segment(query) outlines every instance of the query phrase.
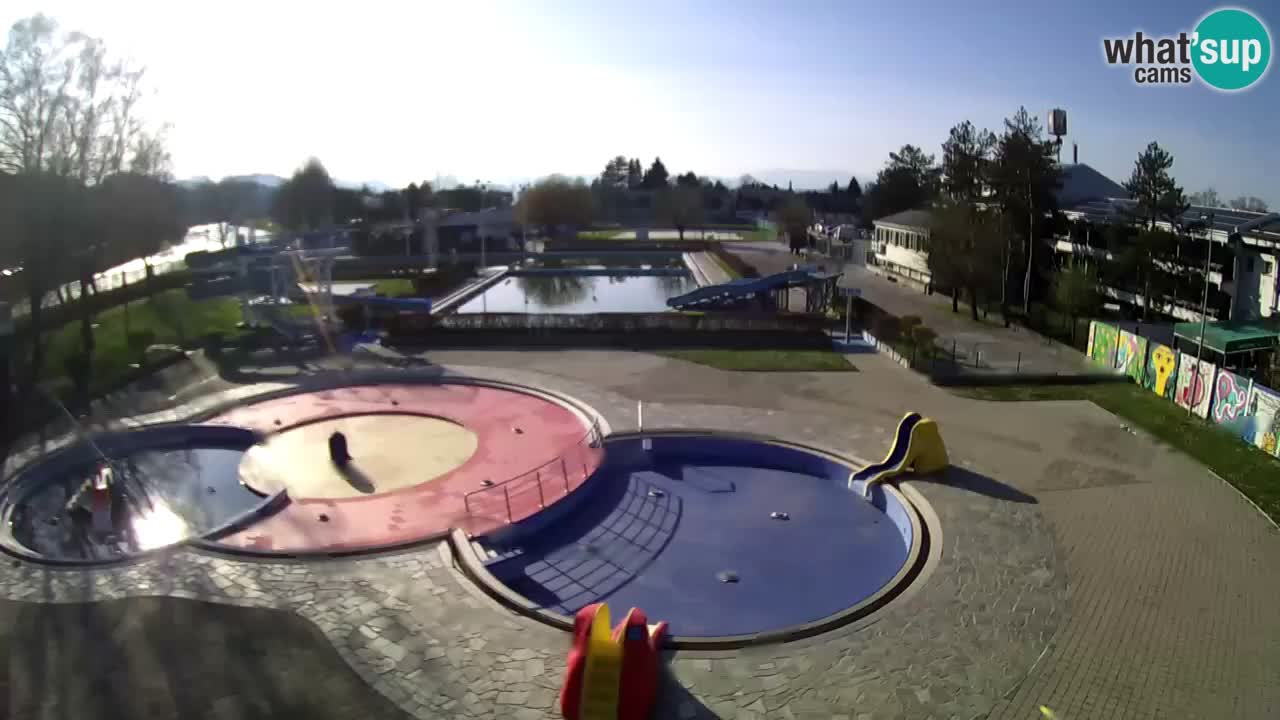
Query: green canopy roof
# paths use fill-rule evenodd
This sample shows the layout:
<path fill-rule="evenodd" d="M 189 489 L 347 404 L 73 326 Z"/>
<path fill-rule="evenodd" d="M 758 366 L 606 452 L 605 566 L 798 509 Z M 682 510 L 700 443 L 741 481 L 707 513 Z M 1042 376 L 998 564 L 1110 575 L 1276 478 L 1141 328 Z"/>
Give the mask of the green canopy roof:
<path fill-rule="evenodd" d="M 1254 324 L 1232 324 L 1210 323 L 1205 326 L 1204 335 L 1204 348 L 1224 354 L 1232 354 L 1256 350 L 1262 350 L 1274 348 L 1280 345 L 1280 332 L 1276 329 Z M 1174 335 L 1195 344 L 1199 342 L 1201 327 L 1199 322 L 1175 324 Z"/>

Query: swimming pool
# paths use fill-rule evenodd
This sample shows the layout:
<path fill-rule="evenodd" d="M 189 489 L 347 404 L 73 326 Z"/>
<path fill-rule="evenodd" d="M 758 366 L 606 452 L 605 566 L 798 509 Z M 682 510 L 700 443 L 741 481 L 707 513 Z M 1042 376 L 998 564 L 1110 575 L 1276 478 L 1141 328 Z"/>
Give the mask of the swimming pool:
<path fill-rule="evenodd" d="M 274 498 L 254 492 L 239 481 L 238 467 L 247 450 L 257 439 L 253 432 L 237 428 L 192 425 L 148 429 L 100 435 L 91 443 L 82 441 L 27 469 L 6 489 L 3 505 L 6 547 L 17 553 L 53 562 L 88 563 L 117 561 L 200 537 L 234 524 L 268 506 Z M 111 482 L 96 501 L 91 483 L 103 462 L 102 453 L 110 458 Z"/>
<path fill-rule="evenodd" d="M 667 299 L 697 287 L 696 283 L 686 272 L 657 269 L 646 273 L 602 270 L 596 271 L 578 270 L 559 272 L 550 269 L 532 272 L 515 271 L 458 307 L 456 313 L 551 313 L 584 314 L 619 312 L 668 312 Z"/>
<path fill-rule="evenodd" d="M 867 611 L 899 589 L 912 571 L 924 540 L 922 527 L 908 503 L 892 488 L 876 487 L 869 500 L 846 486 L 852 467 L 830 456 L 790 444 L 734 436 L 678 433 L 608 438 L 605 463 L 580 490 L 543 513 L 482 539 L 489 575 L 542 610 L 566 616 L 593 602 L 608 602 L 621 612 L 630 607 L 641 607 L 652 621 L 666 620 L 677 638 L 724 638 L 774 634 Z"/>

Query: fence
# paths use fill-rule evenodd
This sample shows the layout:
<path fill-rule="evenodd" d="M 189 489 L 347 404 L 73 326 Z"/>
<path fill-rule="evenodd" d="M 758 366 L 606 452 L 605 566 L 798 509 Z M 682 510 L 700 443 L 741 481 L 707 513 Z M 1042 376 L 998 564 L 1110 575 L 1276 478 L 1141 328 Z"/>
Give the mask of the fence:
<path fill-rule="evenodd" d="M 1095 320 L 1090 327 L 1087 349 L 1089 359 L 1101 367 L 1126 376 L 1156 394 L 1240 437 L 1243 441 L 1280 458 L 1280 394 L 1250 378 L 1243 377 L 1209 362 L 1178 351 L 1168 346 Z"/>
<path fill-rule="evenodd" d="M 587 433 L 559 455 L 534 469 L 470 492 L 464 496 L 464 506 L 469 516 L 485 518 L 505 525 L 527 516 L 566 496 L 583 483 L 600 463 L 604 452 L 601 432 L 597 422 L 593 421 Z"/>

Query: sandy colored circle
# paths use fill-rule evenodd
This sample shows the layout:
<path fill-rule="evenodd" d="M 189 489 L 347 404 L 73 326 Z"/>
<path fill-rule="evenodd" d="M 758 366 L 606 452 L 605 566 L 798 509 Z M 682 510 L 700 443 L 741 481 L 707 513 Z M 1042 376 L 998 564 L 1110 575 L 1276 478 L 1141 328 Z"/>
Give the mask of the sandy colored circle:
<path fill-rule="evenodd" d="M 410 414 L 364 414 L 317 421 L 283 431 L 249 450 L 240 464 L 240 479 L 256 492 L 269 495 L 285 489 L 292 498 L 336 499 L 360 497 L 402 489 L 430 481 L 461 466 L 475 453 L 478 445 L 477 435 L 461 425 L 442 419 Z M 351 460 L 345 468 L 339 468 L 330 460 L 328 439 L 337 430 L 346 436 Z"/>

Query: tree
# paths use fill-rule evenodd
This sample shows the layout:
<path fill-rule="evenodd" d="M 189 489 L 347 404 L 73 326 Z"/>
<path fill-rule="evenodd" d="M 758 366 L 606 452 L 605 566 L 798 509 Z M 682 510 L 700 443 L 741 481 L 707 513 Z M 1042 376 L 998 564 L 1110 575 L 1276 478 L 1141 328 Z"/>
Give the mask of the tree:
<path fill-rule="evenodd" d="M 1188 202 L 1192 205 L 1204 207 L 1224 207 L 1223 202 L 1218 193 L 1212 186 L 1202 191 L 1193 193 L 1188 197 Z"/>
<path fill-rule="evenodd" d="M 570 180 L 562 175 L 553 175 L 539 181 L 522 192 L 516 207 L 516 218 L 525 225 L 532 225 L 550 229 L 553 234 L 563 231 L 565 235 L 576 233 L 576 228 L 590 224 L 594 211 L 591 191 L 581 179 Z"/>
<path fill-rule="evenodd" d="M 868 193 L 868 198 L 874 218 L 884 217 L 899 212 L 928 206 L 934 198 L 939 171 L 935 164 L 934 156 L 925 154 L 918 148 L 909 144 L 903 146 L 899 151 L 891 153 L 888 162 L 878 173 L 874 185 Z"/>
<path fill-rule="evenodd" d="M 696 188 L 700 187 L 702 183 L 696 174 L 691 171 L 676 177 L 676 185 L 681 187 Z"/>
<path fill-rule="evenodd" d="M 860 212 L 863 204 L 863 190 L 856 177 L 851 177 L 846 188 L 846 194 L 851 212 Z"/>
<path fill-rule="evenodd" d="M 1268 205 L 1260 198 L 1252 196 L 1244 196 L 1242 195 L 1232 200 L 1230 204 L 1231 209 L 1252 212 L 1264 213 L 1268 211 Z"/>
<path fill-rule="evenodd" d="M 653 190 L 667 187 L 669 174 L 660 158 L 656 157 L 651 166 L 645 171 L 641 185 L 645 189 Z"/>
<path fill-rule="evenodd" d="M 297 229 L 316 229 L 332 224 L 334 219 L 334 197 L 335 187 L 331 178 L 321 162 L 313 156 L 300 168 L 277 191 L 273 217 L 277 222 L 286 227 Z"/>
<path fill-rule="evenodd" d="M 1023 237 L 1022 253 L 1025 263 L 1023 286 L 1023 310 L 1029 314 L 1037 245 L 1041 243 L 1044 218 L 1056 210 L 1056 192 L 1061 186 L 1061 176 L 1056 160 L 1056 146 L 1046 138 L 1039 120 L 1020 107 L 1013 117 L 1005 120 L 1005 130 L 996 143 L 988 179 L 992 192 L 992 198 L 1002 211 L 1007 245 L 1003 253 L 1004 264 L 1001 285 L 1001 311 L 1007 322 L 1008 290 L 1014 252 L 1011 244 L 1016 233 Z"/>
<path fill-rule="evenodd" d="M 1122 276 L 1133 279 L 1135 290 L 1142 296 L 1141 319 L 1145 322 L 1148 318 L 1152 297 L 1169 295 L 1175 288 L 1176 280 L 1161 267 L 1171 261 L 1177 253 L 1178 241 L 1177 235 L 1164 230 L 1143 228 L 1129 241 L 1119 238 L 1118 234 L 1127 234 L 1121 226 L 1115 226 L 1108 231 L 1112 234 L 1108 244 L 1115 248 L 1121 248 L 1117 269 Z"/>
<path fill-rule="evenodd" d="M 779 226 L 788 234 L 791 251 L 796 252 L 808 246 L 808 229 L 812 222 L 812 212 L 804 200 L 798 197 L 791 197 L 779 211 L 778 216 Z"/>
<path fill-rule="evenodd" d="M 1096 313 L 1101 303 L 1098 280 L 1083 263 L 1071 262 L 1058 270 L 1053 282 L 1053 296 L 1056 307 L 1067 316 L 1070 324 L 1070 339 L 1074 344 L 1076 333 L 1077 319 Z"/>
<path fill-rule="evenodd" d="M 951 128 L 948 140 L 943 143 L 942 178 L 943 191 L 954 201 L 972 203 L 980 198 L 986 185 L 991 155 L 996 143 L 995 135 L 987 130 L 978 130 L 968 120 Z"/>
<path fill-rule="evenodd" d="M 686 185 L 678 183 L 676 187 L 661 191 L 657 203 L 657 214 L 661 221 L 676 227 L 680 238 L 683 242 L 686 228 L 701 223 L 703 218 L 702 192 L 699 187 Z"/>
<path fill-rule="evenodd" d="M 1172 155 L 1153 141 L 1137 159 L 1130 178 L 1123 186 L 1131 193 L 1137 204 L 1139 216 L 1144 219 L 1148 228 L 1154 228 L 1160 218 L 1175 223 L 1189 207 L 1181 187 L 1177 185 L 1169 173 L 1174 161 Z"/>
<path fill-rule="evenodd" d="M 608 161 L 600 177 L 600 182 L 604 187 L 614 189 L 627 189 L 631 166 L 631 162 L 623 155 L 619 155 Z"/>
<path fill-rule="evenodd" d="M 86 185 L 100 182 L 112 172 L 129 171 L 160 177 L 167 173 L 169 158 L 164 146 L 164 128 L 145 125 L 139 112 L 144 95 L 143 70 L 110 58 L 103 42 L 80 33 L 65 33 L 48 17 L 38 14 L 13 24 L 6 46 L 0 54 L 0 169 L 19 174 L 45 172 L 75 178 Z"/>
<path fill-rule="evenodd" d="M 962 290 L 969 296 L 973 320 L 978 320 L 978 308 L 994 285 L 1003 241 L 998 225 L 998 219 L 992 212 L 981 210 L 969 204 L 949 202 L 934 211 L 931 223 L 927 260 L 934 285 L 946 286 L 951 292 L 953 312 L 958 312 L 958 304 Z"/>
<path fill-rule="evenodd" d="M 739 188 L 754 188 L 762 184 L 750 174 L 744 174 L 739 178 L 738 185 Z"/>
<path fill-rule="evenodd" d="M 644 178 L 641 164 L 639 159 L 631 159 L 628 164 L 627 173 L 627 188 L 632 189 L 636 189 L 640 187 Z"/>

